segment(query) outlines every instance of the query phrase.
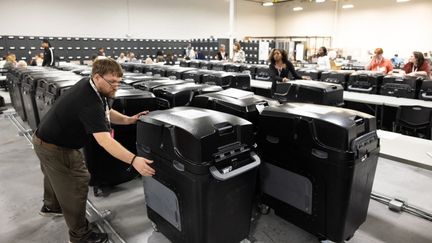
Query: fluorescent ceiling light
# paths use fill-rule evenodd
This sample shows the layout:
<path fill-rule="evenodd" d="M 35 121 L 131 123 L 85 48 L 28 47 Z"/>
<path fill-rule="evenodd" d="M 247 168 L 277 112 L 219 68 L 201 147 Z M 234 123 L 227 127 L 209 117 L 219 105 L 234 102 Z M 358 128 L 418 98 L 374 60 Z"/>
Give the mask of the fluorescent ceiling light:
<path fill-rule="evenodd" d="M 293 11 L 300 11 L 304 9 L 301 7 L 295 7 L 294 6 Z"/>
<path fill-rule="evenodd" d="M 411 0 L 398 0 L 395 2 L 399 3 L 408 2 Z"/>
<path fill-rule="evenodd" d="M 325 0 L 315 0 L 316 3 L 321 3 L 325 2 Z"/>
<path fill-rule="evenodd" d="M 264 2 L 263 1 L 262 6 L 273 6 L 273 2 Z"/>
<path fill-rule="evenodd" d="M 344 9 L 349 9 L 354 8 L 354 5 L 352 4 L 346 4 L 341 7 Z"/>

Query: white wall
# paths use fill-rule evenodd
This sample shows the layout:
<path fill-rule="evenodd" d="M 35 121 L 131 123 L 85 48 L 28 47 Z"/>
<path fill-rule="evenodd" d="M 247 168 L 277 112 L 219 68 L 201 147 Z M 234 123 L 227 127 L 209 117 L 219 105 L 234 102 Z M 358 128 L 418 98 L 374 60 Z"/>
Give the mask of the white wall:
<path fill-rule="evenodd" d="M 275 16 L 276 12 L 276 7 L 263 7 L 259 4 L 252 2 L 241 0 L 236 0 L 236 16 L 235 37 L 241 39 L 247 36 L 276 36 L 276 20 Z"/>
<path fill-rule="evenodd" d="M 132 38 L 146 38 L 179 39 L 219 37 L 228 37 L 229 31 L 229 0 L 111 0 L 76 0 L 72 1 L 44 0 L 37 1 L 31 0 L 18 0 L 12 1 L 0 0 L 0 8 L 2 12 L 14 17 L 9 19 L 6 24 L 0 25 L 0 35 L 66 36 L 75 37 L 101 37 L 124 38 L 130 33 Z M 235 30 L 234 37 L 241 38 L 246 35 L 274 35 L 275 17 L 275 9 L 264 9 L 258 4 L 237 0 Z"/>
<path fill-rule="evenodd" d="M 418 50 L 424 52 L 432 50 L 432 32 L 429 27 L 432 20 L 432 0 L 413 0 L 407 3 L 396 3 L 396 0 L 350 0 L 356 7 L 352 9 L 345 9 L 337 8 L 337 3 L 330 1 L 321 4 L 303 3 L 304 10 L 299 12 L 293 12 L 292 7 L 300 3 L 281 4 L 276 11 L 276 36 L 311 35 L 332 35 L 332 47 L 345 49 L 345 55 L 352 55 L 363 60 L 367 60 L 369 51 L 381 46 L 384 50 L 384 56 L 389 58 L 398 53 L 403 57 L 409 56 L 413 50 Z"/>

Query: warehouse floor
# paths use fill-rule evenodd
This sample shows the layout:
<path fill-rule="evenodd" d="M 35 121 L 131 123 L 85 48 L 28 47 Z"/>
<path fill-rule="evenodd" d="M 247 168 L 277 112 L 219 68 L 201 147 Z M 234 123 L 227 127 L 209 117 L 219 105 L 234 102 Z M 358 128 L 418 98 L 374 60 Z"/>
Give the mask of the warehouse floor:
<path fill-rule="evenodd" d="M 32 242 L 51 243 L 68 242 L 67 229 L 63 218 L 48 218 L 39 216 L 38 212 L 42 204 L 42 174 L 40 170 L 39 163 L 28 141 L 23 137 L 18 135 L 17 129 L 13 125 L 4 115 L 0 115 L 0 213 L 0 243 L 17 242 L 15 243 Z M 127 183 L 120 185 L 107 198 L 94 198 L 91 189 L 88 197 L 99 210 L 110 209 L 113 213 L 109 219 L 112 226 L 126 242 L 138 242 L 161 243 L 170 242 L 161 234 L 153 231 L 151 223 L 146 215 L 143 189 L 141 179 L 136 179 Z M 389 211 L 386 206 L 375 201 L 371 200 L 367 219 L 349 242 L 358 243 L 401 242 L 430 243 L 432 238 L 432 222 L 404 213 L 400 214 Z M 432 172 L 380 158 L 378 165 L 373 191 L 391 197 L 397 197 L 403 199 L 413 206 L 417 206 L 430 212 L 432 211 Z M 315 237 L 290 223 L 279 218 L 272 213 L 261 216 L 253 228 L 252 237 L 257 242 L 318 242 Z M 0 92 L 6 99 L 7 92 Z"/>

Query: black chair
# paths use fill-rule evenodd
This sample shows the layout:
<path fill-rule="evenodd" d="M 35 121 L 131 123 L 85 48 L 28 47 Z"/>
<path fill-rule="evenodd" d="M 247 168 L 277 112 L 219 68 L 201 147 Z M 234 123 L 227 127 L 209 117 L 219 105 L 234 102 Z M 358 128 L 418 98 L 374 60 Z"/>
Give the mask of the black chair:
<path fill-rule="evenodd" d="M 406 135 L 415 136 L 422 138 L 431 139 L 432 127 L 432 108 L 425 107 L 419 106 L 400 106 L 397 111 L 396 119 L 393 128 L 393 132 L 399 132 Z"/>

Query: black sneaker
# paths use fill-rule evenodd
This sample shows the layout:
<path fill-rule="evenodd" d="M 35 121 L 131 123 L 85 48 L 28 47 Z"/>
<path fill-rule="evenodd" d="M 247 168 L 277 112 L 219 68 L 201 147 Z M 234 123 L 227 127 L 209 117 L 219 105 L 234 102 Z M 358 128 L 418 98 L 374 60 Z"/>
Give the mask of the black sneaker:
<path fill-rule="evenodd" d="M 55 210 L 53 210 L 44 205 L 41 209 L 39 213 L 42 216 L 48 217 L 52 217 L 63 216 L 62 210 L 61 209 Z"/>
<path fill-rule="evenodd" d="M 85 239 L 78 241 L 69 241 L 69 243 L 104 243 L 108 241 L 108 234 L 106 233 L 101 233 L 91 232 Z"/>

